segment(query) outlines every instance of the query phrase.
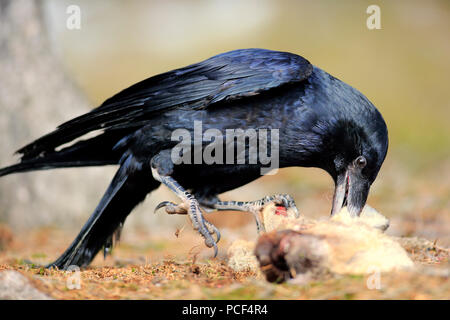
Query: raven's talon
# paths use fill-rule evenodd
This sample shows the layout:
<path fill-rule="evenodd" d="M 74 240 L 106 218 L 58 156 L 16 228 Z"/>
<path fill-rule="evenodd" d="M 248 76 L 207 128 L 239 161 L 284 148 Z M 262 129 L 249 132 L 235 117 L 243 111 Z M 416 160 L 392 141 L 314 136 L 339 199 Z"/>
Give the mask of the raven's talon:
<path fill-rule="evenodd" d="M 214 248 L 214 257 L 216 257 L 218 253 L 218 248 L 217 243 L 210 235 L 209 237 L 205 237 L 205 245 L 209 248 Z"/>
<path fill-rule="evenodd" d="M 216 257 L 218 252 L 217 242 L 220 240 L 220 233 L 216 227 L 208 221 L 203 218 L 202 212 L 198 203 L 196 199 L 191 199 L 187 201 L 188 213 L 190 219 L 194 229 L 198 231 L 202 236 L 205 240 L 205 245 L 210 248 L 214 246 L 214 257 Z M 215 241 L 212 235 L 216 234 L 217 239 Z"/>
<path fill-rule="evenodd" d="M 164 201 L 160 203 L 155 207 L 154 212 L 156 214 L 158 210 L 164 207 L 171 205 L 173 205 L 173 203 L 169 201 Z"/>
<path fill-rule="evenodd" d="M 213 224 L 206 220 L 204 220 L 205 224 L 208 229 L 208 230 L 211 235 L 215 234 L 216 236 L 216 242 L 219 242 L 221 238 L 221 236 L 220 232 Z"/>
<path fill-rule="evenodd" d="M 154 214 L 155 213 L 160 209 L 164 207 L 167 214 L 180 214 L 184 215 L 188 213 L 187 212 L 185 205 L 183 203 L 178 205 L 170 201 L 163 201 L 156 206 L 154 210 Z"/>

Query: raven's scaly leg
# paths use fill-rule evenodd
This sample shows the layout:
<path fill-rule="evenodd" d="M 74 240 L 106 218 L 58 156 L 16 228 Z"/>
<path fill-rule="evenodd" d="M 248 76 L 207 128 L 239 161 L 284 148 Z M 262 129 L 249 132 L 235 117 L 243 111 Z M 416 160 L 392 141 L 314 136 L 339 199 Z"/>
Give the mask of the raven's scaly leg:
<path fill-rule="evenodd" d="M 217 256 L 218 250 L 217 243 L 220 239 L 220 233 L 216 227 L 204 219 L 198 202 L 193 195 L 187 191 L 174 179 L 170 176 L 173 172 L 173 164 L 170 157 L 170 151 L 164 150 L 152 158 L 151 163 L 153 177 L 165 185 L 177 195 L 182 200 L 182 204 L 178 206 L 173 204 L 170 202 L 163 202 L 164 206 L 175 209 L 174 213 L 187 213 L 190 219 L 194 229 L 198 231 L 204 237 L 206 246 L 214 248 L 214 256 Z M 213 239 L 212 234 L 216 233 L 217 239 Z M 161 203 L 157 208 L 157 209 L 161 207 Z"/>
<path fill-rule="evenodd" d="M 299 213 L 297 208 L 293 199 L 290 195 L 284 194 L 276 194 L 278 195 L 267 196 L 259 200 L 243 202 L 244 201 L 219 201 L 212 206 L 219 211 L 228 210 L 232 210 L 249 212 L 253 214 L 255 218 L 258 233 L 265 232 L 264 226 L 261 222 L 260 213 L 264 206 L 271 202 L 284 207 L 287 209 L 291 209 L 294 210 L 295 216 L 298 217 Z"/>
<path fill-rule="evenodd" d="M 255 218 L 258 233 L 265 232 L 264 226 L 261 222 L 260 213 L 264 206 L 271 202 L 282 206 L 288 209 L 294 210 L 295 215 L 298 219 L 299 215 L 298 210 L 292 197 L 287 194 L 276 194 L 278 195 L 267 196 L 259 200 L 243 202 L 244 201 L 220 201 L 217 199 L 200 199 L 200 204 L 208 208 L 212 208 L 221 211 L 231 210 L 232 211 L 240 211 L 249 212 L 253 214 Z M 155 210 L 164 207 L 168 214 L 186 214 L 187 212 L 183 204 L 177 205 L 171 202 L 162 202 L 157 206 Z"/>

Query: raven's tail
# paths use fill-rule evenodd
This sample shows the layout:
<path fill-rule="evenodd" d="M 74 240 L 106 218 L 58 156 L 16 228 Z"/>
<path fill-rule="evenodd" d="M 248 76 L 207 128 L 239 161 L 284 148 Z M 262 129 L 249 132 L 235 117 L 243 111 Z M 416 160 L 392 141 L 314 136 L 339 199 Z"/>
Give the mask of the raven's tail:
<path fill-rule="evenodd" d="M 123 163 L 114 177 L 111 183 L 97 207 L 84 226 L 78 235 L 66 251 L 55 261 L 46 267 L 56 267 L 60 269 L 66 269 L 71 265 L 75 265 L 80 267 L 87 266 L 94 258 L 99 251 L 105 247 L 105 254 L 112 244 L 112 238 L 115 232 L 120 229 L 126 218 L 133 208 L 139 203 L 144 200 L 147 194 L 159 186 L 159 182 L 153 179 L 150 172 L 150 168 L 143 169 L 143 164 L 136 162 L 130 155 Z"/>
<path fill-rule="evenodd" d="M 106 132 L 100 135 L 87 140 L 82 140 L 77 142 L 72 145 L 58 151 L 54 150 L 48 150 L 39 155 L 31 155 L 24 153 L 20 163 L 0 169 L 0 177 L 14 173 L 57 168 L 73 167 L 92 166 L 118 164 L 123 151 L 119 149 L 114 149 L 114 147 L 119 140 L 124 137 L 124 132 L 110 132 Z"/>

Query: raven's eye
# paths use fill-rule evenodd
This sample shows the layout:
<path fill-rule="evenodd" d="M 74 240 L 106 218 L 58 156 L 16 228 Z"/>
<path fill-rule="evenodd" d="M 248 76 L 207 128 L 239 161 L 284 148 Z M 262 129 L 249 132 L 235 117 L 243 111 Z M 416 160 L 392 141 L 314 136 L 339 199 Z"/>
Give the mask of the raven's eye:
<path fill-rule="evenodd" d="M 360 157 L 356 158 L 354 162 L 355 166 L 356 166 L 362 169 L 363 168 L 366 166 L 367 162 L 366 158 L 363 156 L 358 156 Z"/>

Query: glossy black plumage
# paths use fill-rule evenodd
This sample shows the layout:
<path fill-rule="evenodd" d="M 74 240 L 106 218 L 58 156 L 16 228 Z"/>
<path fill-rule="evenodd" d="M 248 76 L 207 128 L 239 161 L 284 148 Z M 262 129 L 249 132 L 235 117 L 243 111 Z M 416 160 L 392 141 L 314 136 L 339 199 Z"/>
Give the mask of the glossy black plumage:
<path fill-rule="evenodd" d="M 280 167 L 301 166 L 319 167 L 330 173 L 338 186 L 345 189 L 345 195 L 335 195 L 336 206 L 353 205 L 357 214 L 366 201 L 368 191 L 377 174 L 386 155 L 388 143 L 386 126 L 379 112 L 361 93 L 294 54 L 260 49 L 244 49 L 221 54 L 199 63 L 149 78 L 122 91 L 104 102 L 101 106 L 86 114 L 62 124 L 55 130 L 19 150 L 22 155 L 21 163 L 0 170 L 0 176 L 16 172 L 63 167 L 119 164 L 120 168 L 96 210 L 72 245 L 53 265 L 64 268 L 72 264 L 87 265 L 104 244 L 108 244 L 113 233 L 123 222 L 134 206 L 144 199 L 146 194 L 158 187 L 159 183 L 151 177 L 149 160 L 163 150 L 171 149 L 177 143 L 171 140 L 171 132 L 181 128 L 193 130 L 194 121 L 202 121 L 203 130 L 214 128 L 223 131 L 234 128 L 280 129 Z M 173 176 L 183 187 L 190 189 L 200 200 L 214 197 L 221 193 L 243 185 L 259 177 L 261 165 L 237 164 L 191 165 L 183 164 L 175 168 Z M 95 130 L 101 131 L 98 136 L 57 150 L 58 147 Z M 356 168 L 354 161 L 359 155 L 368 159 L 365 168 Z"/>

